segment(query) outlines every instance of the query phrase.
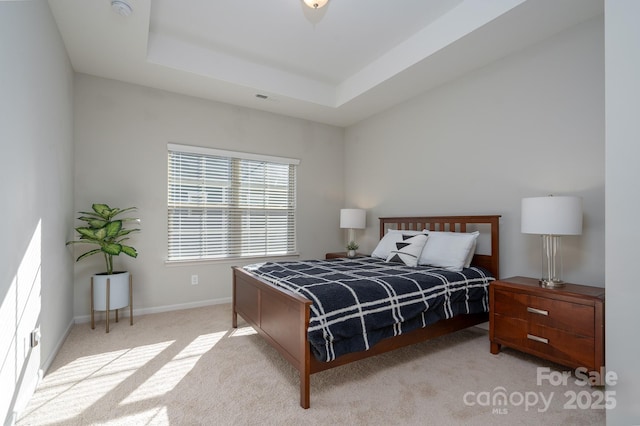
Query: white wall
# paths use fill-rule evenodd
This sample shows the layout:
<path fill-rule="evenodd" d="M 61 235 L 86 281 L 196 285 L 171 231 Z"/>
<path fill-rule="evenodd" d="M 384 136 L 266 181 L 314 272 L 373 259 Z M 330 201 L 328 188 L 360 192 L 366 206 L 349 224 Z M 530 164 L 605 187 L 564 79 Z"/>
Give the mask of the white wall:
<path fill-rule="evenodd" d="M 640 425 L 640 341 L 637 329 L 639 315 L 637 307 L 640 291 L 636 270 L 638 252 L 636 240 L 640 234 L 640 222 L 637 215 L 640 210 L 640 192 L 637 187 L 640 180 L 640 168 L 637 163 L 640 156 L 640 127 L 638 101 L 640 97 L 640 29 L 637 18 L 640 14 L 640 2 L 633 0 L 607 0 L 605 4 L 606 88 L 606 211 L 607 215 L 606 256 L 606 370 L 616 372 L 620 381 L 614 386 L 610 386 L 606 389 L 615 393 L 617 408 L 607 412 L 607 425 Z"/>
<path fill-rule="evenodd" d="M 0 2 L 0 140 L 3 152 L 0 156 L 0 186 L 2 237 L 0 248 L 0 416 L 4 424 L 10 424 L 14 417 L 13 411 L 21 409 L 35 387 L 40 369 L 48 366 L 71 325 L 73 290 L 72 259 L 64 244 L 71 228 L 73 217 L 72 69 L 46 1 L 28 2 Z M 39 326 L 42 334 L 41 344 L 32 350 L 29 346 L 30 331 Z"/>
<path fill-rule="evenodd" d="M 564 237 L 565 280 L 590 285 L 604 285 L 604 75 L 603 19 L 598 17 L 480 69 L 348 128 L 346 132 L 346 180 L 345 199 L 354 205 L 368 209 L 368 228 L 362 240 L 363 251 L 372 251 L 378 238 L 378 217 L 392 215 L 475 214 L 501 214 L 501 277 L 520 275 L 539 277 L 540 272 L 540 237 L 520 234 L 520 198 L 550 194 L 582 196 L 584 201 L 584 227 L 582 237 Z"/>
<path fill-rule="evenodd" d="M 140 252 L 137 260 L 122 256 L 115 259 L 116 269 L 129 269 L 134 275 L 134 312 L 147 312 L 179 305 L 185 307 L 231 299 L 231 266 L 240 262 L 194 263 L 178 266 L 166 264 L 167 236 L 167 143 L 171 142 L 287 157 L 299 158 L 301 162 L 298 168 L 298 241 L 301 258 L 321 258 L 326 251 L 336 251 L 342 246 L 338 215 L 343 201 L 344 166 L 343 159 L 343 130 L 336 127 L 223 104 L 86 75 L 78 74 L 75 80 L 75 183 L 75 210 L 89 209 L 92 203 L 103 202 L 115 207 L 138 206 L 142 232 L 133 236 L 130 243 Z M 89 312 L 89 275 L 105 270 L 101 257 L 95 256 L 75 264 L 75 316 L 86 316 Z M 191 286 L 191 274 L 199 274 L 199 285 Z M 79 246 L 76 254 L 83 252 Z"/>

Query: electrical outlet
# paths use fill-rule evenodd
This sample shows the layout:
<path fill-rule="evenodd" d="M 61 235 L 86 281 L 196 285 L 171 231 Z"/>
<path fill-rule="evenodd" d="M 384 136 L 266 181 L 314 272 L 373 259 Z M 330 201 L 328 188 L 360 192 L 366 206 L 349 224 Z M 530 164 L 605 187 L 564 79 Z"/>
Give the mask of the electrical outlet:
<path fill-rule="evenodd" d="M 39 344 L 41 337 L 40 329 L 38 328 L 34 330 L 33 330 L 30 335 L 30 344 L 31 348 L 34 348 Z"/>
<path fill-rule="evenodd" d="M 192 275 L 191 278 L 191 285 L 198 285 L 199 281 L 199 279 L 198 275 Z"/>

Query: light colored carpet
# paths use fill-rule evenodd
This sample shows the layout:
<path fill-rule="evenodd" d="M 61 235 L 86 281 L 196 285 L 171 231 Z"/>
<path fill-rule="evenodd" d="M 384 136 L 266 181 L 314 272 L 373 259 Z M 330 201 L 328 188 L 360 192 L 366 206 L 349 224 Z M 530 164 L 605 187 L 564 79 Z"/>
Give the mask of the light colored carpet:
<path fill-rule="evenodd" d="M 474 328 L 313 375 L 311 379 L 311 409 L 299 408 L 298 373 L 246 325 L 232 330 L 229 304 L 136 317 L 132 328 L 127 320 L 112 324 L 111 333 L 104 333 L 104 322 L 98 322 L 94 331 L 86 323 L 74 326 L 69 336 L 20 419 L 17 425 L 81 425 L 102 424 L 125 425 L 231 425 L 336 424 L 365 425 L 416 424 L 463 425 L 537 425 L 541 424 L 592 425 L 605 423 L 605 409 L 571 409 L 563 407 L 569 401 L 565 393 L 586 391 L 570 378 L 566 386 L 536 385 L 536 368 L 549 366 L 554 370 L 569 370 L 508 349 L 496 356 L 490 354 L 487 331 Z M 546 411 L 541 400 L 534 406 L 526 407 L 520 397 L 533 399 L 534 393 L 552 401 Z M 501 389 L 508 397 L 507 405 L 495 405 L 483 398 L 495 396 Z"/>

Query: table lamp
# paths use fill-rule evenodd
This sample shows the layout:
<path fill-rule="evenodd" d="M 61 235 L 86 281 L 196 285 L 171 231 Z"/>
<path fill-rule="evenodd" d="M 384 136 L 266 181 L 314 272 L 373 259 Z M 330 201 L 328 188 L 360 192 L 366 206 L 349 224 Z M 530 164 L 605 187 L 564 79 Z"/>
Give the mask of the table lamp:
<path fill-rule="evenodd" d="M 366 214 L 365 210 L 361 209 L 341 209 L 340 214 L 340 228 L 344 229 L 348 229 L 348 243 L 355 242 L 355 229 L 364 229 L 366 226 Z"/>
<path fill-rule="evenodd" d="M 560 243 L 560 235 L 580 235 L 582 231 L 582 198 L 573 196 L 549 196 L 541 197 L 523 198 L 521 206 L 521 233 L 542 235 L 542 277 L 539 282 L 542 287 L 555 288 L 564 287 L 564 282 L 562 278 L 562 259 Z"/>

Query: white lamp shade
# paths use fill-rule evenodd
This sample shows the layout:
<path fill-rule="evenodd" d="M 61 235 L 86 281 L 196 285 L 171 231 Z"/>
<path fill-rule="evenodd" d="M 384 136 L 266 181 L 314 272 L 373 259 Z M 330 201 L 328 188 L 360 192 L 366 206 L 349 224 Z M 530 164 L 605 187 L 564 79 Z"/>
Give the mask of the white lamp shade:
<path fill-rule="evenodd" d="M 361 209 L 341 209 L 340 214 L 340 228 L 359 229 L 364 229 L 366 226 L 366 214 L 365 210 Z"/>
<path fill-rule="evenodd" d="M 579 197 L 567 196 L 549 196 L 541 197 L 523 198 L 521 206 L 522 210 L 521 217 L 521 232 L 529 234 L 552 235 L 580 235 L 582 232 L 582 199 Z"/>

